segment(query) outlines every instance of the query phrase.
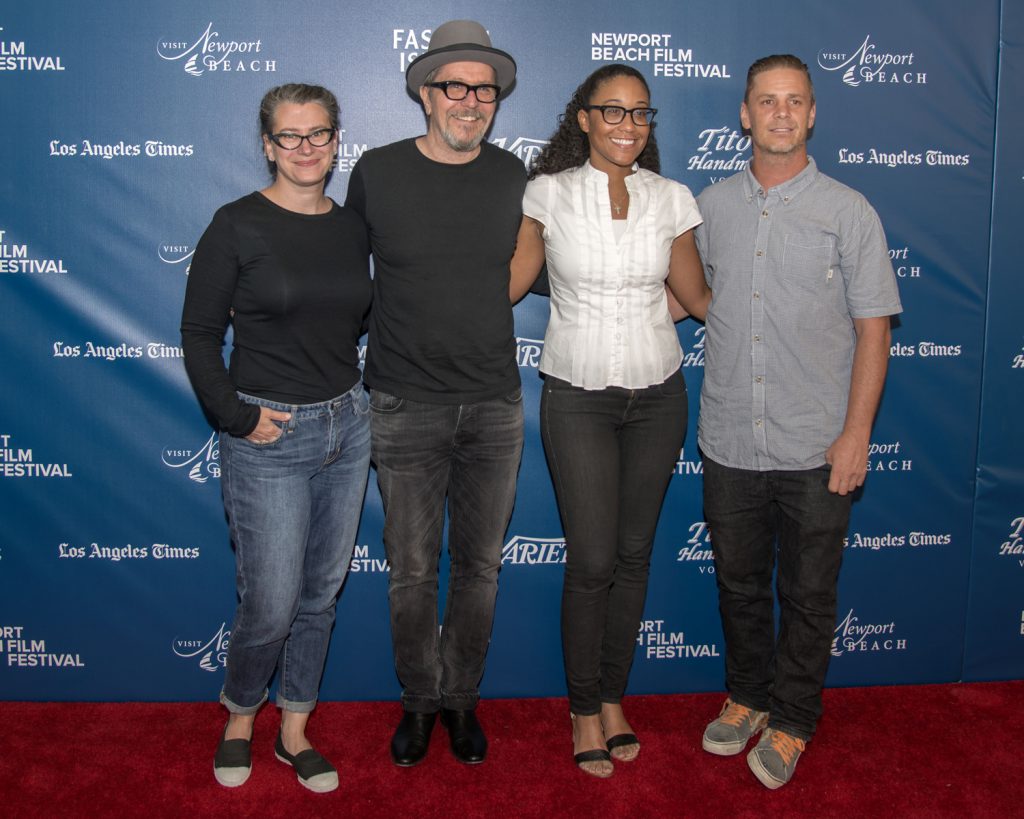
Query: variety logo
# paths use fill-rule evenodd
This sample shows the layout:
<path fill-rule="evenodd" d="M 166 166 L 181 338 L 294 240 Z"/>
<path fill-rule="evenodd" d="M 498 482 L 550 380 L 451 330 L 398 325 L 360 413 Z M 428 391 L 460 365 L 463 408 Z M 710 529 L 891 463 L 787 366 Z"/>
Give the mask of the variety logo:
<path fill-rule="evenodd" d="M 388 562 L 385 558 L 374 558 L 370 556 L 368 545 L 357 545 L 354 548 L 353 555 L 350 561 L 350 571 L 354 573 L 386 573 L 390 571 L 390 566 Z"/>
<path fill-rule="evenodd" d="M 15 445 L 10 434 L 0 433 L 0 477 L 9 478 L 37 477 L 44 478 L 68 478 L 74 476 L 66 463 L 48 463 L 36 462 L 32 448 L 22 448 Z"/>
<path fill-rule="evenodd" d="M 204 32 L 193 42 L 163 39 L 157 43 L 157 55 L 165 61 L 182 61 L 183 70 L 193 76 L 200 76 L 207 72 L 276 72 L 276 61 L 263 57 L 263 40 L 224 40 L 210 21 Z"/>
<path fill-rule="evenodd" d="M 516 156 L 523 162 L 527 169 L 531 168 L 543 149 L 548 144 L 548 140 L 542 140 L 524 137 L 518 137 L 511 141 L 506 137 L 491 139 L 492 144 L 508 151 Z"/>
<path fill-rule="evenodd" d="M 726 125 L 715 128 L 706 128 L 698 134 L 698 146 L 695 153 L 689 158 L 687 168 L 691 171 L 727 171 L 731 174 L 743 170 L 749 162 L 749 154 L 751 138 Z M 722 176 L 710 176 L 711 183 L 721 181 Z"/>
<path fill-rule="evenodd" d="M 45 640 L 27 638 L 23 626 L 0 626 L 0 654 L 5 655 L 4 665 L 10 668 L 70 668 L 84 668 L 85 666 L 80 654 L 56 653 L 49 650 Z"/>
<path fill-rule="evenodd" d="M 906 639 L 896 638 L 895 623 L 861 623 L 852 608 L 834 631 L 835 636 L 832 642 L 831 653 L 835 658 L 850 652 L 904 651 L 908 644 Z"/>
<path fill-rule="evenodd" d="M 543 339 L 533 339 L 522 337 L 517 337 L 517 358 L 518 366 L 522 368 L 538 368 L 544 347 L 544 343 Z"/>
<path fill-rule="evenodd" d="M 222 623 L 217 632 L 209 640 L 197 639 L 183 639 L 175 638 L 172 643 L 172 650 L 175 655 L 184 659 L 193 659 L 198 658 L 198 666 L 205 671 L 214 672 L 226 666 L 227 651 L 231 632 L 226 629 L 226 623 Z"/>
<path fill-rule="evenodd" d="M 653 76 L 700 79 L 731 79 L 727 64 L 695 62 L 692 48 L 675 46 L 672 33 L 600 32 L 591 32 L 590 56 L 592 61 L 611 62 L 652 63 Z"/>
<path fill-rule="evenodd" d="M 641 622 L 636 642 L 643 650 L 645 658 L 657 660 L 676 659 L 717 658 L 721 656 L 717 644 L 713 643 L 695 644 L 686 642 L 685 632 L 668 630 L 664 620 L 646 620 Z"/>
<path fill-rule="evenodd" d="M 505 544 L 502 551 L 502 564 L 521 565 L 564 564 L 566 559 L 566 543 L 564 538 L 539 538 L 516 535 Z"/>
<path fill-rule="evenodd" d="M 919 66 L 915 66 L 913 52 L 879 52 L 868 34 L 862 44 L 853 51 L 823 50 L 819 52 L 817 60 L 819 67 L 828 72 L 841 72 L 842 82 L 851 87 L 857 87 L 863 84 L 927 84 L 927 74 L 918 70 Z"/>
<path fill-rule="evenodd" d="M 164 449 L 161 457 L 164 465 L 170 468 L 186 470 L 189 479 L 200 484 L 206 483 L 209 478 L 220 478 L 219 449 L 219 439 L 215 431 L 206 442 L 198 450 L 184 449 Z"/>
<path fill-rule="evenodd" d="M 1010 533 L 1006 541 L 1001 544 L 999 548 L 999 552 L 1000 556 L 1009 556 L 1017 560 L 1020 566 L 1024 568 L 1024 516 L 1020 516 L 1012 520 L 1010 526 Z"/>
<path fill-rule="evenodd" d="M 10 244 L 5 241 L 6 230 L 0 230 L 0 273 L 58 273 L 65 274 L 69 272 L 65 266 L 63 259 L 45 258 L 33 258 L 28 246 L 24 244 Z"/>
<path fill-rule="evenodd" d="M 0 40 L 0 71 L 65 71 L 60 56 L 37 56 L 26 53 L 26 45 L 24 41 L 6 41 Z M 5 30 L 0 26 L 0 32 Z"/>

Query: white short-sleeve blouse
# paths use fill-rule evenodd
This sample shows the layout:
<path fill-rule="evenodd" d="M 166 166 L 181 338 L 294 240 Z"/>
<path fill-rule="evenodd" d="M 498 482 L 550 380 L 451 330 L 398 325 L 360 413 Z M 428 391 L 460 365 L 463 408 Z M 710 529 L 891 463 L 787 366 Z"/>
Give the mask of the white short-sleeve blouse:
<path fill-rule="evenodd" d="M 527 184 L 523 206 L 524 214 L 542 223 L 551 294 L 551 313 L 539 368 L 544 372 L 588 390 L 615 386 L 637 390 L 666 381 L 681 365 L 682 353 L 664 290 L 673 239 L 703 222 L 693 196 L 686 186 L 634 166 L 635 172 L 625 179 L 630 201 L 624 233 L 617 241 L 613 225 L 607 175 L 587 163 L 580 167 L 535 178 Z"/>

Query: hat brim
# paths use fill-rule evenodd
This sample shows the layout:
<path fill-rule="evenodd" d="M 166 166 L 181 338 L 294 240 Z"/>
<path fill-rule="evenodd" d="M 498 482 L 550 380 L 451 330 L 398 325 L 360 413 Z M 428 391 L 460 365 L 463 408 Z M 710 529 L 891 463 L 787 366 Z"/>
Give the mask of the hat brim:
<path fill-rule="evenodd" d="M 516 63 L 510 55 L 503 51 L 474 44 L 454 44 L 421 54 L 411 62 L 406 73 L 408 90 L 416 97 L 430 72 L 439 67 L 454 62 L 479 62 L 489 65 L 495 70 L 496 78 L 495 83 L 501 87 L 499 99 L 505 98 L 511 91 L 514 85 L 516 74 Z"/>

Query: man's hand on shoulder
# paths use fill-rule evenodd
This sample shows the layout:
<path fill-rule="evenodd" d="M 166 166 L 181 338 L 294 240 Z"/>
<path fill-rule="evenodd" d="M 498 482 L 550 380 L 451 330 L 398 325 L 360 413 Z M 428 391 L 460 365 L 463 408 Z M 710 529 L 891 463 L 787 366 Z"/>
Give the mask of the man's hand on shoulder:
<path fill-rule="evenodd" d="M 868 463 L 868 442 L 849 432 L 843 432 L 833 443 L 826 452 L 826 461 L 832 468 L 828 487 L 829 491 L 841 495 L 846 495 L 863 485 L 867 473 Z"/>

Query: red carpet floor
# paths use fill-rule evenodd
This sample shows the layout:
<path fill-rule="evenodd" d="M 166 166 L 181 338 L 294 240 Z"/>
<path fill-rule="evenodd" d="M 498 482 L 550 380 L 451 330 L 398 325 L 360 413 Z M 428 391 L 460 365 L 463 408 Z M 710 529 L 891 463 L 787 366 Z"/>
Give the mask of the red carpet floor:
<path fill-rule="evenodd" d="M 638 762 L 617 765 L 612 779 L 600 781 L 578 772 L 573 765 L 566 701 L 550 699 L 484 701 L 478 712 L 492 742 L 485 764 L 465 767 L 450 757 L 445 731 L 438 725 L 427 760 L 413 769 L 399 769 L 390 762 L 387 743 L 400 712 L 395 703 L 322 703 L 311 721 L 310 738 L 339 768 L 343 785 L 332 794 L 316 795 L 299 786 L 291 769 L 274 759 L 272 747 L 279 719 L 275 708 L 265 708 L 257 720 L 252 778 L 242 787 L 232 791 L 215 784 L 211 762 L 224 715 L 217 704 L 0 703 L 0 816 L 7 817 L 476 817 L 896 817 L 1024 817 L 1023 681 L 999 683 L 836 689 L 825 691 L 825 715 L 790 784 L 778 791 L 767 791 L 748 771 L 744 756 L 717 758 L 700 750 L 701 731 L 720 706 L 721 694 L 631 697 L 625 707 L 644 746 Z"/>

